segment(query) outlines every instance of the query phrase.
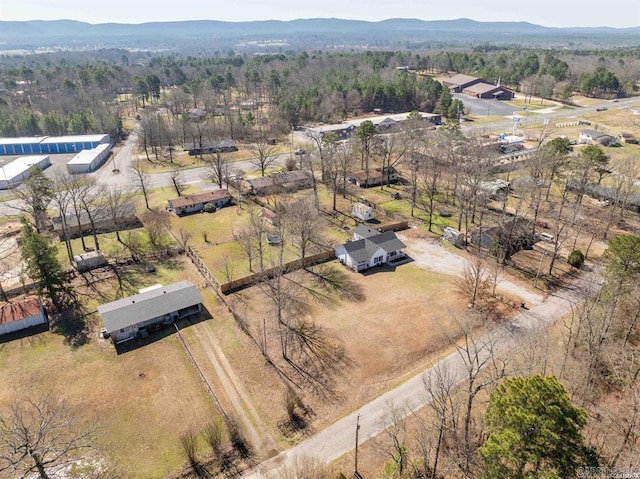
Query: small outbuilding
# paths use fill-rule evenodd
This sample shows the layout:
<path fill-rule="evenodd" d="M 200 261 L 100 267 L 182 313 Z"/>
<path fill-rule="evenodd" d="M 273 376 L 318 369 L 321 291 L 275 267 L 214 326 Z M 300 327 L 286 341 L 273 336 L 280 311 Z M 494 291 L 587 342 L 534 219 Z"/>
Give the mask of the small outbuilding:
<path fill-rule="evenodd" d="M 371 206 L 361 203 L 357 202 L 353 204 L 352 211 L 352 215 L 356 218 L 360 219 L 364 221 L 369 221 L 374 219 L 375 214 L 374 210 Z"/>
<path fill-rule="evenodd" d="M 177 320 L 197 314 L 202 310 L 202 297 L 195 285 L 188 281 L 182 281 L 167 286 L 144 290 L 138 294 L 98 306 L 98 310 L 102 318 L 106 331 L 115 344 L 134 339 L 138 336 L 171 324 Z"/>
<path fill-rule="evenodd" d="M 3 335 L 45 324 L 47 324 L 48 320 L 44 308 L 40 299 L 34 296 L 18 300 L 0 303 L 0 335 Z"/>
<path fill-rule="evenodd" d="M 101 251 L 93 251 L 73 256 L 77 271 L 83 273 L 88 271 L 106 266 L 108 263 L 104 255 Z"/>

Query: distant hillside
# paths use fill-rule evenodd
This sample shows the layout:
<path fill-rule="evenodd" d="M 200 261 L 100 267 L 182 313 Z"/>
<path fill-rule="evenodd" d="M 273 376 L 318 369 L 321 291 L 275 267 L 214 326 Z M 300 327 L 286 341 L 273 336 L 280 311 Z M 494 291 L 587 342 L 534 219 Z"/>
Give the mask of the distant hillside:
<path fill-rule="evenodd" d="M 545 27 L 525 22 L 482 22 L 466 19 L 439 21 L 426 21 L 415 19 L 390 19 L 378 22 L 332 19 L 303 19 L 288 21 L 221 22 L 212 20 L 126 24 L 107 23 L 95 25 L 71 20 L 11 22 L 0 20 L 0 43 L 6 48 L 32 48 L 52 46 L 87 47 L 162 47 L 184 45 L 190 42 L 205 40 L 211 44 L 232 45 L 234 41 L 261 40 L 269 38 L 285 39 L 290 45 L 299 44 L 353 43 L 372 42 L 378 45 L 390 45 L 400 42 L 416 42 L 433 41 L 449 43 L 461 43 L 479 41 L 499 43 L 550 43 L 566 41 L 579 42 L 608 39 L 613 43 L 629 45 L 639 43 L 640 27 L 616 29 L 612 28 L 557 28 Z"/>

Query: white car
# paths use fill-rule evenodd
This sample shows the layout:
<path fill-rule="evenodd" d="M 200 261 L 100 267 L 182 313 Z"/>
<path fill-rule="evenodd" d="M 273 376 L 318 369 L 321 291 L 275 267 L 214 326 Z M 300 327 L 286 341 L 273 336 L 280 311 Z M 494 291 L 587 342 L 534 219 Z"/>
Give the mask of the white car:
<path fill-rule="evenodd" d="M 554 242 L 555 238 L 555 236 L 545 232 L 540 232 L 539 235 L 540 239 L 541 239 L 548 242 Z"/>

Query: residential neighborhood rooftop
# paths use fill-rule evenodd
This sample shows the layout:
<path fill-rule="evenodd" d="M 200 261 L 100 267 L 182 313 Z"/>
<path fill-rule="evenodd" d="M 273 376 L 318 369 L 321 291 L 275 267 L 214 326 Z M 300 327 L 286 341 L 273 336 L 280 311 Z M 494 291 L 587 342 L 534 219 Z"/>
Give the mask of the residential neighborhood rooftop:
<path fill-rule="evenodd" d="M 217 190 L 193 195 L 179 197 L 174 199 L 168 200 L 174 208 L 186 207 L 218 200 L 229 198 L 231 195 L 228 190 L 224 189 Z"/>
<path fill-rule="evenodd" d="M 202 297 L 196 287 L 190 281 L 183 281 L 151 290 L 101 305 L 97 308 L 101 315 L 106 329 L 110 332 L 129 327 L 150 319 L 156 318 L 184 308 L 190 307 L 203 301 Z"/>

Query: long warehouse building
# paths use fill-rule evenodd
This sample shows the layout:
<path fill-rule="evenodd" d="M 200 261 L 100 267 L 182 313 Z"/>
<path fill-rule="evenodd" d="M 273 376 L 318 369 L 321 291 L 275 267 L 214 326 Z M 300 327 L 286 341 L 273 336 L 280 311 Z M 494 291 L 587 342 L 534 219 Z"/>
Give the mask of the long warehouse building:
<path fill-rule="evenodd" d="M 0 190 L 7 189 L 17 186 L 21 183 L 28 177 L 29 171 L 33 166 L 39 166 L 42 170 L 51 165 L 49 156 L 45 155 L 41 155 L 39 156 L 30 156 L 20 157 L 10 162 L 0 169 Z"/>
<path fill-rule="evenodd" d="M 95 135 L 81 135 L 54 137 L 41 136 L 37 137 L 0 138 L 0 155 L 29 155 L 52 154 L 77 153 L 84 150 L 96 148 L 99 144 L 110 144 L 111 140 L 108 134 L 99 134 Z"/>
<path fill-rule="evenodd" d="M 110 144 L 103 143 L 94 148 L 90 149 L 84 150 L 74 156 L 67 164 L 68 173 L 88 173 L 97 169 L 109 155 L 111 148 Z"/>

